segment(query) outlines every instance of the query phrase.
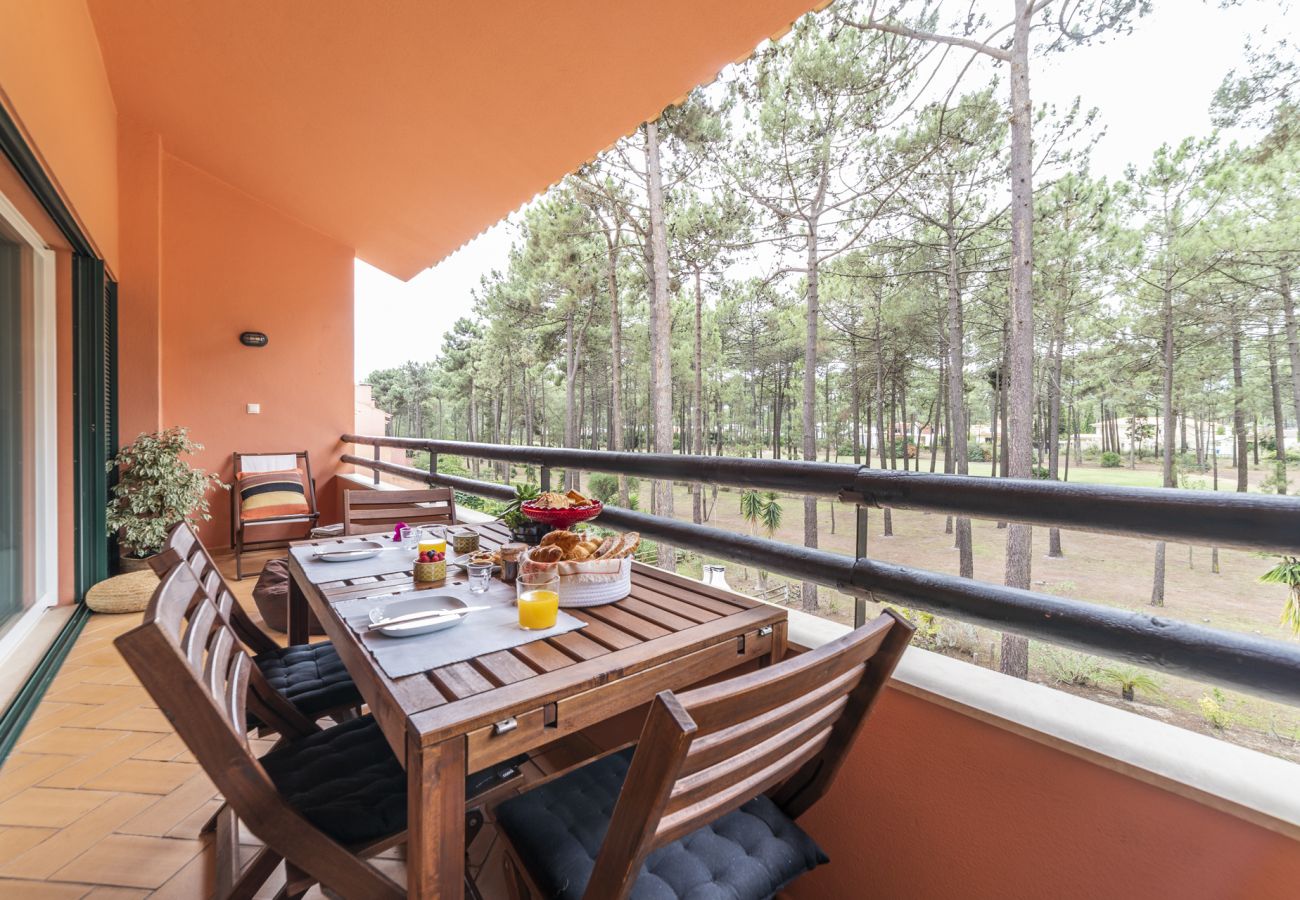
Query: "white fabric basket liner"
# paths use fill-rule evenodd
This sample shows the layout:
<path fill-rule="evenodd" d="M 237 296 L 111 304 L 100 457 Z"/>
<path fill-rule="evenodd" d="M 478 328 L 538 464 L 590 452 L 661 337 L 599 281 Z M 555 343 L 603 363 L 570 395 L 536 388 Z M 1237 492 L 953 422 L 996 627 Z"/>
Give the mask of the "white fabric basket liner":
<path fill-rule="evenodd" d="M 524 568 L 543 569 L 555 567 L 559 574 L 559 603 L 561 607 L 576 608 L 596 606 L 617 602 L 629 596 L 631 588 L 632 557 L 618 559 L 586 561 L 566 561 L 549 564 L 538 563 L 528 559 Z"/>

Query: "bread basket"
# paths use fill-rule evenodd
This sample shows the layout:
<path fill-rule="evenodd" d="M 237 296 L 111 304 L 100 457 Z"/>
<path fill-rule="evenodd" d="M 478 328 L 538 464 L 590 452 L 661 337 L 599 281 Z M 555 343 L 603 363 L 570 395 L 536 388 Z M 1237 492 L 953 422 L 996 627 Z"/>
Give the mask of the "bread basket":
<path fill-rule="evenodd" d="M 625 598 L 630 594 L 632 560 L 631 556 L 622 558 L 556 562 L 552 563 L 533 561 L 532 550 L 525 553 L 520 574 L 552 570 L 559 574 L 559 606 L 573 608 L 597 606 L 616 602 Z"/>

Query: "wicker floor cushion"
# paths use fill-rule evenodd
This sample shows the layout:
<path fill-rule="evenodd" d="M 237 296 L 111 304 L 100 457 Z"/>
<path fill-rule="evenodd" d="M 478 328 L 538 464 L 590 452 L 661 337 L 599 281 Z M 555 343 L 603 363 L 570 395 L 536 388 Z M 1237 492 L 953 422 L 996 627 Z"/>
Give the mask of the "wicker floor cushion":
<path fill-rule="evenodd" d="M 85 602 L 91 610 L 101 613 L 119 613 L 138 612 L 145 609 L 153 593 L 158 586 L 158 579 L 151 570 L 146 570 L 119 575 L 100 582 L 87 591 Z"/>

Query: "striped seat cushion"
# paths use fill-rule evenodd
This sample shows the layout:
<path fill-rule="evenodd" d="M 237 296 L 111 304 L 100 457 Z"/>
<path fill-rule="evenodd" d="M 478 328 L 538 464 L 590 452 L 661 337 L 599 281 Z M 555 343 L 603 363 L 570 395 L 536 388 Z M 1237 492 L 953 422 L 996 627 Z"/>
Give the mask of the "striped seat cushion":
<path fill-rule="evenodd" d="M 307 516 L 311 511 L 306 497 L 303 476 L 299 469 L 281 471 L 239 473 L 239 488 L 241 506 L 241 518 L 246 521 L 298 515 Z"/>

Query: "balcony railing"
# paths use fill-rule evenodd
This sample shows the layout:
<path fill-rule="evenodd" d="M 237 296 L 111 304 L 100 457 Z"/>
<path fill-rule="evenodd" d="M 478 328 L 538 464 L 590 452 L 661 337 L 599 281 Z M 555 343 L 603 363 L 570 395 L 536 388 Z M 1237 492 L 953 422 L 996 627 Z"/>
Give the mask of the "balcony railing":
<path fill-rule="evenodd" d="M 1086 485 L 1040 480 L 1016 480 L 878 470 L 860 465 L 728 457 L 597 451 L 344 434 L 343 442 L 375 447 L 374 459 L 345 453 L 342 461 L 372 470 L 502 500 L 513 498 L 512 487 L 437 472 L 439 453 L 539 467 L 542 488 L 549 489 L 551 470 L 563 468 L 829 497 L 858 506 L 856 558 L 606 505 L 599 522 L 707 555 L 786 574 L 858 597 L 856 621 L 862 623 L 866 599 L 884 599 L 920 610 L 1088 652 L 1129 660 L 1139 665 L 1230 686 L 1287 703 L 1300 704 L 1300 646 L 1122 609 L 882 562 L 868 557 L 866 510 L 870 506 L 926 511 L 1168 541 L 1300 556 L 1300 497 Z M 429 470 L 380 460 L 381 446 L 430 452 Z"/>

